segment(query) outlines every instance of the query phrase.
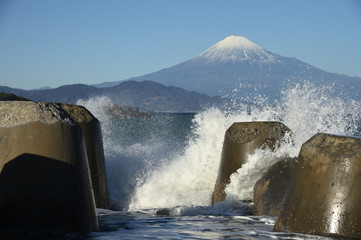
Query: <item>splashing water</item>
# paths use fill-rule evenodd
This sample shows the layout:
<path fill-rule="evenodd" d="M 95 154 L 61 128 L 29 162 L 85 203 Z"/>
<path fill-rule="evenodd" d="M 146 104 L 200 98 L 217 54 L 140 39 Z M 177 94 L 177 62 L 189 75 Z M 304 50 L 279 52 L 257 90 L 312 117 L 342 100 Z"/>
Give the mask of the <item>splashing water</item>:
<path fill-rule="evenodd" d="M 300 148 L 303 143 L 315 134 L 319 132 L 335 134 L 352 135 L 358 134 L 358 126 L 361 115 L 361 103 L 351 99 L 344 100 L 339 97 L 333 97 L 332 87 L 317 88 L 307 83 L 303 85 L 298 85 L 294 88 L 284 93 L 283 104 L 282 109 L 284 112 L 281 119 L 295 134 L 296 147 Z"/>
<path fill-rule="evenodd" d="M 235 202 L 246 200 L 253 199 L 253 187 L 257 181 L 268 168 L 275 163 L 287 157 L 293 157 L 297 156 L 298 152 L 290 135 L 286 133 L 286 136 L 279 142 L 281 142 L 280 146 L 273 151 L 269 149 L 257 149 L 254 154 L 249 154 L 246 163 L 242 165 L 243 166 L 230 176 L 230 184 L 227 185 L 225 190 L 226 194 L 226 201 Z"/>
<path fill-rule="evenodd" d="M 258 99 L 252 107 L 242 104 L 235 110 L 229 111 L 212 108 L 196 114 L 192 121 L 191 136 L 182 150 L 172 150 L 171 143 L 159 142 L 150 136 L 147 143 L 136 143 L 125 146 L 118 146 L 110 141 L 105 141 L 105 150 L 107 169 L 112 172 L 108 176 L 112 201 L 116 205 L 123 205 L 130 210 L 154 208 L 170 208 L 178 206 L 209 206 L 218 172 L 225 131 L 235 122 L 260 121 L 281 121 L 293 131 L 291 142 L 291 136 L 287 136 L 276 151 L 264 150 L 258 150 L 248 158 L 249 160 L 235 173 L 231 175 L 231 183 L 226 187 L 227 201 L 241 200 L 247 198 L 252 198 L 254 184 L 268 167 L 282 158 L 297 156 L 303 143 L 318 132 L 346 135 L 357 135 L 361 116 L 361 106 L 360 102 L 333 97 L 332 91 L 327 88 L 315 87 L 309 84 L 302 84 L 285 91 L 281 100 L 271 105 L 266 105 L 264 99 Z M 97 117 L 89 105 L 101 102 L 99 101 L 83 103 Z M 103 121 L 101 126 L 106 129 L 107 121 Z M 171 154 L 160 150 L 167 147 Z M 122 154 L 122 159 L 110 157 Z M 106 131 L 104 135 L 109 136 L 112 134 Z M 125 191 L 130 185 L 132 190 Z M 119 165 L 126 170 L 121 171 Z M 131 173 L 126 175 L 128 169 Z M 126 183 L 122 182 L 127 177 Z"/>
<path fill-rule="evenodd" d="M 190 115 L 183 116 L 188 121 L 177 122 L 178 117 L 168 114 L 157 115 L 149 119 L 136 118 L 134 119 L 119 119 L 108 116 L 106 108 L 113 103 L 109 98 L 104 96 L 95 98 L 86 101 L 80 100 L 76 103 L 84 106 L 88 109 L 100 120 L 102 129 L 105 158 L 111 207 L 118 210 L 123 210 L 127 209 L 136 186 L 142 182 L 150 174 L 152 169 L 157 168 L 170 159 L 174 159 L 184 148 L 184 144 L 176 143 L 181 139 L 185 139 L 186 133 L 190 131 L 191 124 Z M 177 131 L 177 129 L 185 129 L 189 131 Z M 180 142 L 185 142 L 185 140 L 181 140 Z"/>
<path fill-rule="evenodd" d="M 222 149 L 222 141 L 219 141 L 219 133 L 226 129 L 229 123 L 230 119 L 225 118 L 221 111 L 217 109 L 211 109 L 196 115 L 193 121 L 195 138 L 191 139 L 183 155 L 177 157 L 158 170 L 154 172 L 146 182 L 138 187 L 132 202 L 129 207 L 132 210 L 142 208 L 153 208 L 172 207 L 182 205 L 192 205 L 203 206 L 209 204 L 209 198 L 213 188 L 218 169 L 217 164 L 214 164 L 220 156 L 219 148 Z"/>
<path fill-rule="evenodd" d="M 105 107 L 110 105 L 113 101 L 111 99 L 105 96 L 99 96 L 101 97 L 97 97 L 86 100 L 79 99 L 76 103 L 78 105 L 84 106 L 85 107 L 100 121 L 101 125 L 103 138 L 104 146 L 108 146 L 110 144 L 106 144 L 111 140 L 109 138 L 111 130 L 110 127 L 110 120 L 106 113 L 105 108 Z M 105 150 L 105 154 L 106 153 L 110 152 Z"/>
<path fill-rule="evenodd" d="M 333 89 L 329 87 L 317 88 L 307 83 L 303 85 L 298 85 L 284 93 L 284 96 L 280 104 L 255 115 L 268 115 L 275 120 L 280 121 L 290 128 L 293 133 L 292 137 L 287 135 L 282 141 L 279 148 L 273 152 L 268 149 L 263 150 L 259 149 L 248 156 L 248 161 L 243 166 L 230 176 L 231 183 L 225 189 L 227 201 L 236 201 L 253 198 L 253 186 L 266 170 L 272 165 L 278 161 L 287 157 L 297 157 L 302 144 L 318 132 L 346 135 L 357 135 L 361 116 L 361 103 L 353 100 L 343 100 L 337 97 L 331 97 Z"/>
<path fill-rule="evenodd" d="M 253 197 L 253 186 L 259 178 L 272 164 L 285 157 L 293 157 L 297 156 L 302 144 L 319 131 L 336 134 L 351 135 L 356 134 L 357 122 L 360 118 L 360 103 L 352 100 L 346 101 L 339 98 L 332 97 L 328 88 L 316 88 L 309 84 L 298 85 L 284 93 L 284 97 L 279 104 L 253 109 L 250 113 L 244 110 L 232 112 L 226 112 L 213 108 L 197 114 L 193 120 L 195 137 L 189 143 L 184 155 L 178 157 L 152 174 L 146 182 L 138 186 L 130 208 L 131 209 L 158 207 L 169 207 L 181 205 L 209 206 L 217 175 L 225 130 L 235 122 L 258 121 L 281 121 L 293 131 L 293 141 L 285 139 L 279 148 L 274 152 L 267 150 L 259 150 L 250 156 L 248 162 L 238 171 L 231 176 L 231 183 L 226 187 L 227 199 L 241 199 Z"/>

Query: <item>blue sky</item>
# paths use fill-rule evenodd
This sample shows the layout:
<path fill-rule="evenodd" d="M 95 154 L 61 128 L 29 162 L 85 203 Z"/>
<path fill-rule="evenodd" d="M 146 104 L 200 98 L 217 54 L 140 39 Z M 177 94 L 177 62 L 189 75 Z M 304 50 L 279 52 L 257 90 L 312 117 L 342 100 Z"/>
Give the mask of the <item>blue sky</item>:
<path fill-rule="evenodd" d="M 103 0 L 0 0 L 0 85 L 26 89 L 40 88 L 44 86 L 57 87 L 62 85 L 75 83 L 94 84 L 109 81 L 118 81 L 145 74 L 169 67 L 194 57 L 214 44 L 230 35 L 242 36 L 267 49 L 284 56 L 297 58 L 326 71 L 361 77 L 361 1 L 357 0 L 220 0 Z"/>

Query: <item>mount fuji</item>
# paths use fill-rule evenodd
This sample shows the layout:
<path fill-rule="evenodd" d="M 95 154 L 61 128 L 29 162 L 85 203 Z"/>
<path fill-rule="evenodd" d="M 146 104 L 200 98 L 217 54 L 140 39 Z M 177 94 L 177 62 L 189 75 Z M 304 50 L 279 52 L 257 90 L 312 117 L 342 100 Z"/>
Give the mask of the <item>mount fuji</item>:
<path fill-rule="evenodd" d="M 361 78 L 326 72 L 294 58 L 284 57 L 267 50 L 243 37 L 230 36 L 212 46 L 208 49 L 194 58 L 171 67 L 152 73 L 123 81 L 102 83 L 92 86 L 80 84 L 67 85 L 52 89 L 30 90 L 14 89 L 4 86 L 0 86 L 0 92 L 15 94 L 36 101 L 52 101 L 66 103 L 75 102 L 79 99 L 88 99 L 100 96 L 106 96 L 112 99 L 114 103 L 127 106 L 137 106 L 144 111 L 157 111 L 186 112 L 197 111 L 209 106 L 220 106 L 236 97 L 240 97 L 245 101 L 253 101 L 252 97 L 261 95 L 266 96 L 270 101 L 282 98 L 282 91 L 293 87 L 297 84 L 309 83 L 315 86 L 332 86 L 332 92 L 338 97 L 361 101 Z"/>
<path fill-rule="evenodd" d="M 340 93 L 360 99 L 361 78 L 326 72 L 311 65 L 294 58 L 285 57 L 274 53 L 250 41 L 244 37 L 236 36 L 230 36 L 217 43 L 199 55 L 194 58 L 171 67 L 163 69 L 159 71 L 133 78 L 128 80 L 142 81 L 149 80 L 168 86 L 175 86 L 194 91 L 211 95 L 215 95 L 230 96 L 236 92 L 240 95 L 246 95 L 259 94 L 268 96 L 270 98 L 278 98 L 281 90 L 291 87 L 295 84 L 306 81 L 317 86 L 332 86 Z M 114 81 L 114 85 L 120 83 Z"/>

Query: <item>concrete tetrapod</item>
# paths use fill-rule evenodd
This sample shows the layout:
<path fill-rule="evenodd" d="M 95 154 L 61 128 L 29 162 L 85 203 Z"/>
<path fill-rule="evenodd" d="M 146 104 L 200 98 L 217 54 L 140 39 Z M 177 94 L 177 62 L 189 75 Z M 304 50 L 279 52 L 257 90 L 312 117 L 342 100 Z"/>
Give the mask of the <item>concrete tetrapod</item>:
<path fill-rule="evenodd" d="M 280 214 L 275 223 L 274 231 L 290 231 L 302 233 L 353 238 L 361 238 L 361 142 L 361 138 L 340 136 L 319 133 L 314 136 L 303 144 L 299 156 L 299 162 L 296 166 L 284 197 L 284 204 Z"/>
<path fill-rule="evenodd" d="M 257 216 L 260 215 L 279 215 L 280 210 L 283 204 L 283 198 L 287 188 L 293 170 L 295 165 L 295 158 L 287 158 L 277 162 L 268 169 L 256 183 L 254 186 L 253 209 L 253 214 Z"/>
<path fill-rule="evenodd" d="M 109 203 L 108 188 L 106 174 L 103 145 L 101 129 L 99 121 L 84 107 L 72 104 L 62 104 L 61 106 L 71 117 L 74 120 L 79 124 L 82 129 L 86 147 L 88 160 L 89 164 L 92 183 L 96 205 L 97 208 L 109 209 Z"/>
<path fill-rule="evenodd" d="M 33 102 L 7 101 L 0 103 L 0 218 L 0 228 L 23 229 L 47 229 L 73 231 L 98 231 L 98 226 L 94 197 L 92 189 L 88 163 L 83 135 L 80 126 L 61 108 L 61 104 Z"/>
<path fill-rule="evenodd" d="M 211 204 L 225 200 L 226 195 L 224 191 L 226 186 L 230 180 L 230 175 L 238 170 L 247 160 L 247 155 L 254 153 L 255 150 L 260 148 L 267 147 L 271 149 L 275 148 L 279 140 L 283 138 L 287 132 L 292 132 L 285 125 L 280 122 L 237 122 L 228 128 L 225 134 L 219 170 Z"/>

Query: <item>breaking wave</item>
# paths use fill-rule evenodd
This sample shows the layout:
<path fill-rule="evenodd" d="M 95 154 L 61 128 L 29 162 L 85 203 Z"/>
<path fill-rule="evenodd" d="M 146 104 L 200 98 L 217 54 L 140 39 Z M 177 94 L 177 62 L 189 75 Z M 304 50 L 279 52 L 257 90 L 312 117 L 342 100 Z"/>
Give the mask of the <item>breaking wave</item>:
<path fill-rule="evenodd" d="M 308 83 L 301 85 L 297 85 L 282 93 L 282 99 L 269 105 L 262 97 L 247 105 L 241 100 L 233 101 L 232 111 L 216 108 L 211 108 L 194 115 L 192 120 L 188 119 L 190 125 L 184 125 L 183 134 L 180 138 L 169 138 L 175 132 L 174 122 L 159 123 L 166 132 L 161 138 L 147 133 L 141 141 L 120 145 L 114 139 L 123 137 L 114 133 L 116 126 L 112 125 L 109 119 L 96 112 L 100 104 L 106 104 L 107 97 L 82 102 L 102 123 L 107 170 L 112 206 L 118 209 L 126 209 L 131 210 L 157 208 L 175 208 L 181 206 L 193 206 L 206 207 L 211 205 L 211 196 L 213 192 L 218 172 L 225 131 L 235 122 L 260 121 L 280 121 L 290 128 L 293 134 L 287 137 L 276 151 L 260 150 L 249 156 L 248 161 L 235 173 L 231 175 L 231 183 L 226 187 L 227 201 L 232 205 L 236 201 L 252 197 L 254 184 L 266 169 L 281 158 L 297 156 L 303 143 L 315 134 L 320 132 L 344 135 L 360 135 L 361 103 L 351 99 L 345 100 L 334 96 L 331 88 L 316 87 Z"/>

